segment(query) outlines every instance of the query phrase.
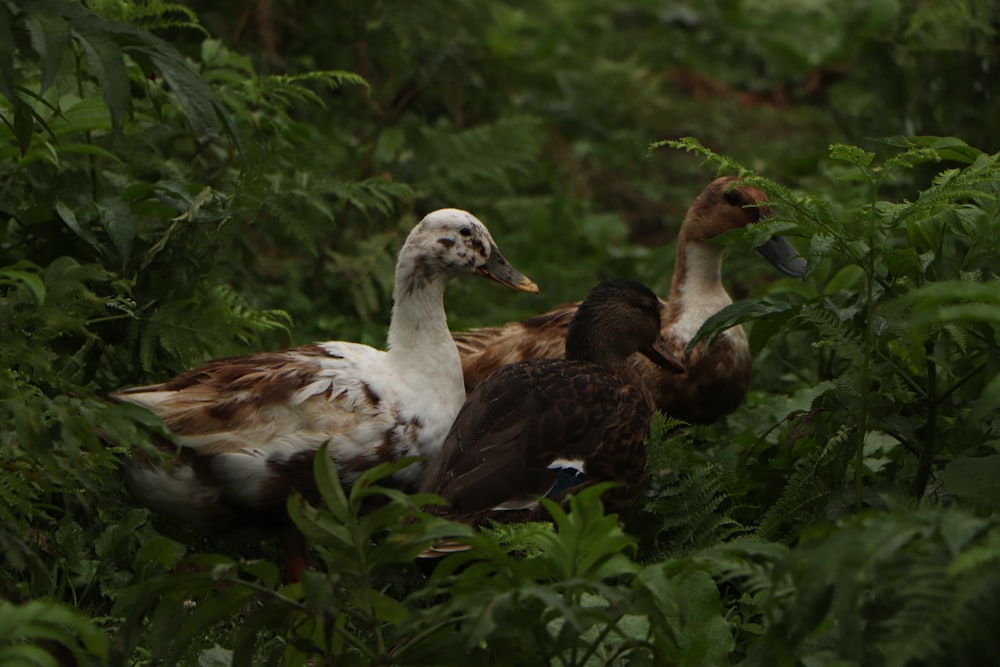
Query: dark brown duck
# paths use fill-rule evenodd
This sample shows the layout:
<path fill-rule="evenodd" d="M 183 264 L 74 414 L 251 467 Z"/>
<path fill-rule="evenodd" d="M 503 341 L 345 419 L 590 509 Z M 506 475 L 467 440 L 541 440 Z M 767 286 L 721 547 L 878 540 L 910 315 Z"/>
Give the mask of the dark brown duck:
<path fill-rule="evenodd" d="M 450 505 L 432 509 L 435 513 L 477 526 L 490 519 L 503 522 L 545 519 L 546 515 L 539 499 L 547 497 L 560 501 L 568 494 L 596 482 L 613 481 L 623 483 L 602 496 L 608 512 L 626 512 L 637 498 L 646 460 L 643 443 L 655 405 L 628 359 L 636 351 L 671 373 L 683 373 L 683 366 L 665 346 L 660 333 L 660 306 L 655 294 L 645 286 L 631 281 L 611 280 L 596 286 L 581 304 L 568 327 L 564 359 L 537 359 L 508 364 L 476 387 L 467 398 L 445 440 L 440 457 L 430 466 L 420 491 L 440 494 Z"/>

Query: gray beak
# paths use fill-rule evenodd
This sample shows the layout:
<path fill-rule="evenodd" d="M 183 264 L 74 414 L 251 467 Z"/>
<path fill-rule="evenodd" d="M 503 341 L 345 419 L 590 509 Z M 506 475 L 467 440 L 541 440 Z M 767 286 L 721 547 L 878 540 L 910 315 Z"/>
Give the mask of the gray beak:
<path fill-rule="evenodd" d="M 645 348 L 639 350 L 640 353 L 654 363 L 674 373 L 681 374 L 685 373 L 686 369 L 682 361 L 677 358 L 669 349 L 662 337 Z"/>
<path fill-rule="evenodd" d="M 535 283 L 516 269 L 505 259 L 496 246 L 492 244 L 489 258 L 486 263 L 475 270 L 476 274 L 507 286 L 515 290 L 525 292 L 536 293 L 540 290 Z"/>
<path fill-rule="evenodd" d="M 805 275 L 807 263 L 798 253 L 788 240 L 781 236 L 774 236 L 755 249 L 776 268 L 784 274 L 791 277 L 801 278 Z"/>

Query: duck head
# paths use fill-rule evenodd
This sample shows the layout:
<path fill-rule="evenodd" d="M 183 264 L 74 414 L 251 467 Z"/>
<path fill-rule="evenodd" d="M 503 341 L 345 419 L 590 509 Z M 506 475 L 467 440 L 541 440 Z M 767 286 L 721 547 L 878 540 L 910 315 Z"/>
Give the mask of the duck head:
<path fill-rule="evenodd" d="M 519 291 L 535 293 L 539 290 L 535 283 L 512 266 L 503 256 L 485 225 L 470 213 L 457 209 L 440 209 L 426 215 L 411 231 L 400 253 L 401 261 L 407 255 L 411 255 L 415 267 L 413 278 L 415 282 L 429 281 L 436 272 L 450 277 L 471 273 L 484 277 Z"/>
<path fill-rule="evenodd" d="M 676 373 L 683 373 L 685 369 L 683 364 L 669 349 L 662 336 L 659 298 L 647 287 L 631 280 L 613 279 L 601 283 L 593 288 L 581 304 L 568 327 L 566 342 L 566 358 L 584 360 L 611 366 L 623 365 L 631 354 L 638 352 L 654 363 Z"/>
<path fill-rule="evenodd" d="M 689 210 L 684 226 L 693 240 L 707 241 L 733 229 L 739 229 L 757 222 L 771 214 L 767 194 L 758 188 L 742 183 L 738 177 L 728 176 L 715 179 L 701 193 Z M 776 235 L 755 249 L 783 274 L 793 277 L 805 276 L 806 262 L 785 237 Z"/>

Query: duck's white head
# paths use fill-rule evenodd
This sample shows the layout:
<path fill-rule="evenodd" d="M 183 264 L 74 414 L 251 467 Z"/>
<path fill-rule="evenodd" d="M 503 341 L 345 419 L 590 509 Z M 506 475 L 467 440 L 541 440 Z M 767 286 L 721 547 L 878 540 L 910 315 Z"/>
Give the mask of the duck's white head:
<path fill-rule="evenodd" d="M 519 291 L 538 292 L 536 284 L 510 265 L 499 250 L 486 226 L 470 213 L 457 209 L 440 209 L 427 215 L 413 228 L 400 252 L 398 268 L 406 273 L 400 285 L 407 292 L 411 292 L 441 277 L 449 278 L 465 274 L 473 274 L 488 278 Z"/>

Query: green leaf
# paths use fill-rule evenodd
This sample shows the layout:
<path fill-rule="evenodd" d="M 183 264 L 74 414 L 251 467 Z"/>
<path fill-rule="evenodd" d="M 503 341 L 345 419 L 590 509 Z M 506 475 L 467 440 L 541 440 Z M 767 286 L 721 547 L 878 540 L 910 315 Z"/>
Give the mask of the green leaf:
<path fill-rule="evenodd" d="M 221 130 L 220 116 L 226 113 L 210 87 L 192 68 L 182 55 L 167 43 L 147 33 L 137 31 L 133 34 L 139 43 L 125 49 L 130 52 L 137 52 L 149 57 L 169 84 L 171 91 L 178 100 L 196 135 L 200 141 L 205 142 L 217 139 Z"/>
<path fill-rule="evenodd" d="M 27 288 L 34 298 L 36 303 L 40 306 L 45 304 L 47 292 L 44 282 L 37 272 L 13 268 L 8 268 L 0 269 L 0 285 L 4 284 L 14 286 L 22 284 Z M 25 265 L 20 263 L 15 266 Z"/>
<path fill-rule="evenodd" d="M 24 100 L 21 96 L 16 96 L 13 101 L 14 107 L 14 132 L 18 144 L 18 148 L 22 156 L 27 154 L 31 146 L 34 133 L 34 119 L 35 115 L 31 108 Z"/>
<path fill-rule="evenodd" d="M 164 654 L 170 662 L 174 662 L 184 653 L 195 638 L 204 634 L 208 628 L 219 622 L 236 616 L 245 609 L 255 593 L 251 588 L 242 586 L 236 581 L 232 581 L 225 587 L 217 587 L 211 596 L 194 601 L 192 611 L 177 625 L 172 626 L 154 625 L 154 630 L 169 631 L 170 635 L 171 650 Z M 166 623 L 173 614 L 167 614 L 161 621 Z M 175 609 L 171 603 L 171 611 Z"/>
<path fill-rule="evenodd" d="M 120 135 L 125 119 L 129 113 L 131 97 L 129 87 L 130 86 L 122 50 L 118 44 L 107 31 L 106 23 L 95 16 L 88 16 L 72 23 L 72 33 L 77 39 L 98 80 L 103 97 L 111 115 L 112 131 Z"/>
<path fill-rule="evenodd" d="M 617 516 L 604 514 L 601 494 L 614 485 L 607 483 L 601 483 L 586 488 L 570 498 L 568 513 L 551 500 L 542 500 L 557 526 L 557 532 L 534 532 L 530 534 L 531 541 L 550 559 L 562 577 L 581 577 L 599 580 L 637 572 L 638 566 L 624 553 L 635 549 L 635 540 L 623 532 Z"/>
<path fill-rule="evenodd" d="M 16 80 L 15 76 L 14 59 L 15 46 L 13 28 L 13 17 L 7 3 L 0 3 L 0 93 L 13 104 L 17 104 L 17 96 L 15 92 Z"/>
<path fill-rule="evenodd" d="M 159 659 L 170 655 L 170 648 L 173 644 L 179 628 L 184 625 L 186 615 L 182 595 L 168 593 L 160 599 L 150 620 L 150 648 L 154 657 Z"/>
<path fill-rule="evenodd" d="M 61 112 L 57 112 L 50 122 L 50 128 L 53 135 L 59 138 L 69 138 L 75 135 L 93 131 L 108 131 L 111 127 L 111 123 L 109 111 L 107 107 L 99 97 L 88 97 L 80 100 L 70 97 L 65 97 L 60 100 Z M 115 156 L 114 160 L 120 162 L 121 158 Z"/>
<path fill-rule="evenodd" d="M 748 252 L 754 250 L 771 238 L 784 232 L 798 228 L 798 224 L 792 221 L 775 218 L 768 218 L 740 229 L 729 230 L 711 239 L 712 243 L 726 246 L 737 252 Z"/>
<path fill-rule="evenodd" d="M 255 649 L 261 634 L 286 624 L 292 613 L 290 607 L 281 601 L 266 602 L 260 609 L 249 614 L 236 628 L 231 664 L 236 667 L 250 667 L 255 664 L 256 653 Z"/>
<path fill-rule="evenodd" d="M 717 336 L 727 329 L 742 323 L 767 318 L 780 316 L 783 321 L 796 314 L 799 308 L 786 303 L 765 297 L 760 299 L 749 299 L 730 304 L 707 319 L 696 334 L 687 345 L 686 351 L 690 352 L 698 343 L 704 340 L 707 344 L 711 344 Z"/>
<path fill-rule="evenodd" d="M 309 505 L 300 496 L 290 496 L 286 505 L 289 516 L 306 538 L 311 542 L 322 544 L 335 548 L 345 549 L 353 546 L 356 540 L 353 530 L 346 525 L 344 520 L 338 518 L 330 519 L 330 513 L 325 513 Z"/>
<path fill-rule="evenodd" d="M 906 149 L 922 148 L 930 150 L 940 160 L 950 160 L 967 164 L 973 164 L 984 152 L 970 146 L 964 141 L 955 137 L 921 136 L 913 136 L 907 137 L 898 135 L 891 137 L 883 137 L 876 140 L 888 145 Z"/>
<path fill-rule="evenodd" d="M 941 478 L 949 492 L 953 494 L 961 500 L 994 512 L 1000 511 L 1000 488 L 997 484 L 997 479 L 1000 479 L 1000 455 L 956 458 L 948 463 L 941 472 Z"/>
<path fill-rule="evenodd" d="M 369 588 L 362 588 L 351 591 L 350 602 L 361 609 L 367 610 L 382 623 L 397 624 L 403 622 L 409 614 L 408 607 L 397 600 L 379 591 Z"/>
<path fill-rule="evenodd" d="M 18 606 L 4 601 L 0 603 L 0 659 L 14 660 L 28 656 L 42 661 L 34 664 L 57 664 L 54 658 L 43 649 L 24 651 L 18 643 L 48 640 L 59 643 L 72 654 L 77 662 L 85 661 L 89 656 L 103 661 L 107 659 L 109 645 L 107 636 L 93 624 L 90 618 L 77 610 L 56 602 L 34 600 Z"/>
<path fill-rule="evenodd" d="M 324 506 L 334 517 L 337 521 L 348 522 L 350 515 L 350 507 L 340 481 L 338 472 L 335 465 L 327 453 L 327 445 L 324 443 L 317 452 L 314 458 L 314 473 L 318 489 L 323 500 Z"/>
<path fill-rule="evenodd" d="M 94 234 L 88 229 L 82 226 L 76 216 L 75 212 L 61 200 L 57 199 L 54 204 L 55 211 L 59 217 L 66 225 L 70 229 L 78 236 L 89 244 L 93 248 L 99 252 L 103 253 L 103 247 Z"/>
<path fill-rule="evenodd" d="M 129 206 L 119 199 L 106 199 L 97 205 L 99 220 L 108 235 L 118 255 L 121 270 L 123 273 L 131 257 L 132 248 L 135 236 L 135 222 Z"/>
<path fill-rule="evenodd" d="M 26 13 L 25 22 L 28 28 L 32 47 L 41 60 L 41 81 L 38 93 L 42 94 L 53 85 L 70 41 L 70 31 L 68 22 L 61 16 L 56 16 L 46 11 L 31 11 Z"/>
<path fill-rule="evenodd" d="M 16 667 L 60 667 L 59 660 L 50 652 L 39 646 L 22 644 L 14 644 L 16 645 L 0 646 L 0 664 Z"/>
<path fill-rule="evenodd" d="M 954 320 L 980 320 L 992 322 L 1000 321 L 1000 291 L 995 284 L 958 280 L 936 282 L 911 291 L 893 301 L 888 311 L 897 316 L 906 310 L 911 309 L 909 320 L 912 325 L 923 325 Z M 962 302 L 954 305 L 955 301 Z"/>
<path fill-rule="evenodd" d="M 993 415 L 1000 411 L 1000 374 L 990 380 L 982 390 L 979 396 L 974 403 L 972 411 L 969 416 L 970 420 L 976 422 L 988 419 Z"/>
<path fill-rule="evenodd" d="M 662 564 L 654 564 L 640 571 L 633 581 L 633 587 L 648 593 L 659 611 L 658 625 L 664 630 L 669 630 L 669 635 L 676 647 L 676 657 L 672 662 L 683 665 L 712 665 L 727 664 L 735 643 L 732 631 L 722 612 L 718 586 L 709 574 L 698 569 L 669 575 Z"/>

